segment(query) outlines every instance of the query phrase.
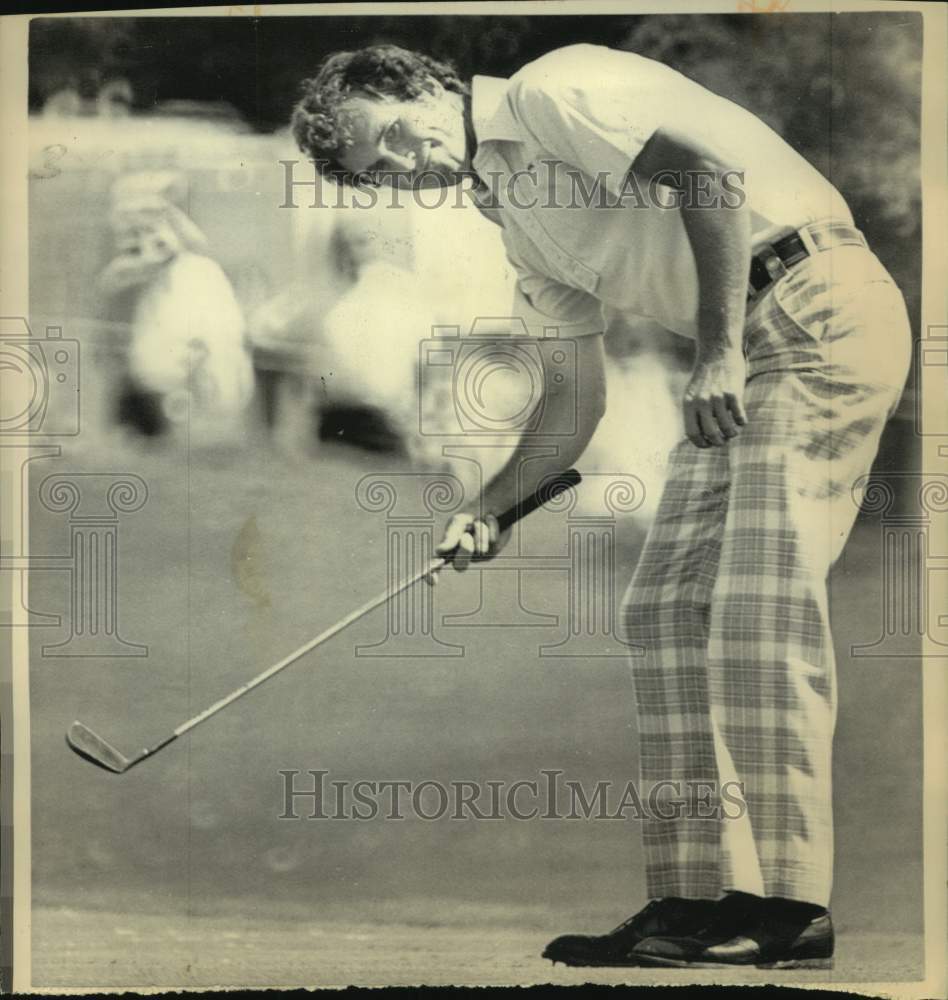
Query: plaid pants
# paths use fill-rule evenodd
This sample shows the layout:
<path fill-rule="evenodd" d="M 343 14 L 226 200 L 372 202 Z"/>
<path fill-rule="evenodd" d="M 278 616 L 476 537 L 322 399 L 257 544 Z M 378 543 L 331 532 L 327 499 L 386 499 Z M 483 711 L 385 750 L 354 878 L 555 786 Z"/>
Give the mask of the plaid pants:
<path fill-rule="evenodd" d="M 793 268 L 750 307 L 745 330 L 747 427 L 725 447 L 698 449 L 685 439 L 675 447 L 659 509 L 623 603 L 623 624 L 629 640 L 645 647 L 645 654 L 631 659 L 638 709 L 642 783 L 712 781 L 718 788 L 720 815 L 708 817 L 708 808 L 670 819 L 649 818 L 643 828 L 649 897 L 715 898 L 728 889 L 828 905 L 832 876 L 831 746 L 836 714 L 835 660 L 828 619 L 826 578 L 859 513 L 851 492 L 855 479 L 870 470 L 884 425 L 899 399 L 910 361 L 909 327 L 902 296 L 876 257 L 863 246 L 844 246 L 818 253 Z M 719 798 L 723 782 L 740 782 L 744 801 L 737 806 Z"/>

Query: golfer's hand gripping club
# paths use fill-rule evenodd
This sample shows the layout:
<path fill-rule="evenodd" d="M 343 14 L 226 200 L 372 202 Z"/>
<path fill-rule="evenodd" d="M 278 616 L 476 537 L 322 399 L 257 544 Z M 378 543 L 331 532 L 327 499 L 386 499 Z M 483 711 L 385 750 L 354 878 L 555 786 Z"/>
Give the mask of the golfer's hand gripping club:
<path fill-rule="evenodd" d="M 434 550 L 439 558 L 433 562 L 431 570 L 423 577 L 427 584 L 435 585 L 444 566 L 449 564 L 459 571 L 466 570 L 470 562 L 491 559 L 507 545 L 513 524 L 536 508 L 570 487 L 577 485 L 582 480 L 577 470 L 571 469 L 564 473 L 547 479 L 540 486 L 535 493 L 499 516 L 487 514 L 480 518 L 468 513 L 458 513 L 452 517 L 445 528 L 444 537 Z"/>
<path fill-rule="evenodd" d="M 453 516 L 447 524 L 442 541 L 436 546 L 435 551 L 443 561 L 443 565 L 452 565 L 458 571 L 465 571 L 471 561 L 491 559 L 503 549 L 509 539 L 511 528 L 500 531 L 498 518 L 490 513 L 479 519 L 468 513 L 461 513 Z M 430 585 L 437 584 L 442 566 L 438 566 L 423 578 Z"/>

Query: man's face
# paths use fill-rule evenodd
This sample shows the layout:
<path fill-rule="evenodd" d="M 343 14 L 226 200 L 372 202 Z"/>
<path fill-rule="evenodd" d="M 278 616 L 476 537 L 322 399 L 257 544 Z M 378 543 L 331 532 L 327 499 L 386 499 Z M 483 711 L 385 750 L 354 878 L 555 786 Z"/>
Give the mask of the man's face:
<path fill-rule="evenodd" d="M 461 96 L 438 87 L 434 94 L 425 94 L 417 99 L 402 101 L 362 94 L 351 95 L 339 108 L 352 132 L 354 143 L 339 156 L 340 164 L 354 174 L 380 172 L 382 180 L 400 186 L 434 187 L 457 184 L 469 167 Z"/>

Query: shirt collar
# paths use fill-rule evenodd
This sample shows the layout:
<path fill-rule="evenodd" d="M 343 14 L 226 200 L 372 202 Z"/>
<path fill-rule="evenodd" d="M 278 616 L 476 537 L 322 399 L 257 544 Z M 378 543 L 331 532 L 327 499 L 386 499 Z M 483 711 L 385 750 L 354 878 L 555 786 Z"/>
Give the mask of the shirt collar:
<path fill-rule="evenodd" d="M 523 137 L 520 128 L 514 117 L 506 100 L 509 84 L 507 79 L 476 75 L 472 78 L 472 122 L 478 143 L 495 140 L 520 141 Z"/>
<path fill-rule="evenodd" d="M 470 194 L 472 201 L 485 217 L 495 224 L 503 226 L 502 218 L 496 198 L 478 175 L 478 171 L 486 168 L 485 158 L 488 150 L 488 144 L 494 141 L 523 141 L 523 135 L 507 101 L 509 81 L 505 79 L 476 75 L 471 81 L 471 121 L 477 143 L 477 148 L 471 164 L 475 174 L 476 183 Z"/>

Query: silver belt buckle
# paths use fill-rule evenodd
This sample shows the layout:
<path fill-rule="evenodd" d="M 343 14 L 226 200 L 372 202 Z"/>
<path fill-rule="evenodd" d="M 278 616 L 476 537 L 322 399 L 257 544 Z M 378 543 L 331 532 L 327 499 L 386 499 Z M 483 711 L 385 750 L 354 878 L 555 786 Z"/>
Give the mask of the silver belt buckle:
<path fill-rule="evenodd" d="M 765 244 L 758 253 L 758 256 L 762 261 L 771 279 L 771 283 L 775 283 L 788 272 L 787 267 L 771 245 Z"/>
<path fill-rule="evenodd" d="M 754 301 L 757 297 L 765 292 L 782 277 L 788 273 L 788 269 L 771 244 L 763 244 L 754 256 L 763 263 L 771 282 L 759 290 L 755 289 L 752 283 L 748 282 L 748 301 Z"/>

